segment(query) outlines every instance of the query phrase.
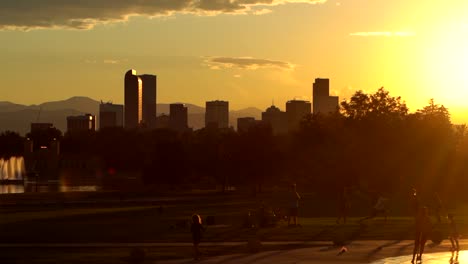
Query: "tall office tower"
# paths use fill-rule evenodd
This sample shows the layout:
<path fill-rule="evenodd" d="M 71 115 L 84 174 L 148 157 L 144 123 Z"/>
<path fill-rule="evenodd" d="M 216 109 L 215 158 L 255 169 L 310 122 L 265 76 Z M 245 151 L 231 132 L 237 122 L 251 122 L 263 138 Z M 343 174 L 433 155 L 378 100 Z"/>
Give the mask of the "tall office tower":
<path fill-rule="evenodd" d="M 125 111 L 124 116 L 125 128 L 137 128 L 140 124 L 142 120 L 142 98 L 143 100 L 142 91 L 142 82 L 139 76 L 136 75 L 136 71 L 132 69 L 128 71 L 125 75 L 124 84 L 124 105 Z"/>
<path fill-rule="evenodd" d="M 293 131 L 298 130 L 301 122 L 307 115 L 311 114 L 311 103 L 307 101 L 297 100 L 291 100 L 286 103 L 286 111 L 288 123 L 288 129 L 290 132 Z"/>
<path fill-rule="evenodd" d="M 105 128 L 108 127 L 123 127 L 123 120 L 124 106 L 110 103 L 111 102 L 105 103 L 101 102 L 100 106 L 99 107 L 99 129 Z"/>
<path fill-rule="evenodd" d="M 221 101 L 215 100 L 217 101 L 210 101 L 206 102 L 205 123 L 205 127 L 224 128 L 228 128 L 229 126 L 229 102 L 225 101 Z"/>
<path fill-rule="evenodd" d="M 327 114 L 332 113 L 338 110 L 339 104 L 339 100 L 338 96 L 329 96 L 329 83 L 330 85 L 329 79 L 324 79 L 316 78 L 313 87 L 313 111 L 315 114 L 320 113 Z"/>
<path fill-rule="evenodd" d="M 144 74 L 139 76 L 142 81 L 142 119 L 145 124 L 148 128 L 156 128 L 156 104 L 157 82 L 157 77 L 154 75 Z"/>
<path fill-rule="evenodd" d="M 96 129 L 96 118 L 95 116 L 90 114 L 85 114 L 87 115 L 77 116 L 68 116 L 67 119 L 67 130 L 68 132 L 87 131 L 95 131 Z"/>
<path fill-rule="evenodd" d="M 272 132 L 276 135 L 280 134 L 284 134 L 288 132 L 288 127 L 287 116 L 286 112 L 281 111 L 279 108 L 274 105 L 268 108 L 267 108 L 265 112 L 262 112 L 262 121 L 267 124 L 271 126 Z"/>
<path fill-rule="evenodd" d="M 186 131 L 188 128 L 188 111 L 187 107 L 183 104 L 170 104 L 170 106 L 169 127 L 174 130 L 180 132 Z"/>

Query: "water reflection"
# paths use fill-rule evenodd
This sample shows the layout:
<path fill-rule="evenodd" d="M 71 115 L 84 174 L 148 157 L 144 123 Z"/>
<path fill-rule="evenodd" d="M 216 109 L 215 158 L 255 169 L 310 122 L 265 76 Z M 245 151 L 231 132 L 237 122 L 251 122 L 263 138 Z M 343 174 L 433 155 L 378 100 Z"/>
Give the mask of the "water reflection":
<path fill-rule="evenodd" d="M 38 192 L 38 193 L 61 192 L 95 192 L 100 190 L 100 186 L 92 185 L 80 186 L 82 185 L 75 186 L 56 184 L 58 183 L 50 184 L 35 184 L 35 182 L 28 182 L 24 184 L 0 184 L 0 194 L 8 194 L 27 193 Z"/>
<path fill-rule="evenodd" d="M 468 255 L 467 251 L 461 251 L 459 252 L 448 252 L 428 254 L 424 254 L 422 261 L 417 263 L 431 264 L 448 263 L 453 264 L 464 263 L 468 263 Z M 373 264 L 394 264 L 407 263 L 411 263 L 412 255 L 407 256 L 393 257 L 373 262 Z"/>
<path fill-rule="evenodd" d="M 24 185 L 12 184 L 6 184 L 4 185 L 0 185 L 0 194 L 11 194 L 20 193 L 24 193 L 25 191 Z"/>

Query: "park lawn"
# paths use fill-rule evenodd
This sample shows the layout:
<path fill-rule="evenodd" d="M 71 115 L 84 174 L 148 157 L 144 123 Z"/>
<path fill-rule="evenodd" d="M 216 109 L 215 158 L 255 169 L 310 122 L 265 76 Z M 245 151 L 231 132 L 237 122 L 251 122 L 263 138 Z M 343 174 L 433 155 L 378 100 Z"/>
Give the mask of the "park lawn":
<path fill-rule="evenodd" d="M 75 243 L 106 242 L 126 243 L 133 242 L 192 242 L 189 227 L 186 223 L 194 212 L 201 214 L 204 218 L 211 215 L 215 217 L 215 226 L 208 226 L 202 241 L 220 242 L 225 241 L 245 241 L 254 238 L 264 241 L 303 241 L 366 240 L 413 239 L 413 217 L 392 217 L 386 222 L 381 218 L 367 221 L 362 225 L 358 223 L 359 217 L 350 217 L 346 225 L 336 225 L 334 217 L 314 217 L 313 213 L 317 213 L 317 208 L 310 208 L 304 207 L 300 212 L 307 217 L 300 217 L 301 228 L 288 228 L 286 222 L 281 221 L 277 227 L 256 229 L 242 227 L 246 212 L 256 210 L 262 198 L 254 199 L 247 197 L 214 196 L 203 200 L 197 199 L 192 199 L 188 201 L 178 201 L 165 203 L 161 214 L 158 205 L 148 206 L 121 204 L 103 206 L 95 205 L 70 205 L 58 204 L 54 206 L 36 206 L 5 208 L 0 209 L 0 243 Z M 464 209 L 456 216 L 461 234 L 468 234 L 468 215 L 463 215 Z M 444 230 L 445 237 L 447 224 L 438 229 Z"/>

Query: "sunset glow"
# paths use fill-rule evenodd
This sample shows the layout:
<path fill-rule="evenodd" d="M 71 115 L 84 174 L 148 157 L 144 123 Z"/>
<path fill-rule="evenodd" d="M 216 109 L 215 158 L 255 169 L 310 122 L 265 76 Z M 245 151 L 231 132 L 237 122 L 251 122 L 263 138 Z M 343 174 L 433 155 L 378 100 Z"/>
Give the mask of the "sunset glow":
<path fill-rule="evenodd" d="M 264 109 L 270 105 L 272 99 L 282 107 L 287 100 L 295 98 L 311 99 L 311 83 L 318 77 L 331 78 L 331 90 L 342 99 L 347 98 L 356 90 L 374 91 L 383 86 L 393 94 L 402 96 L 413 111 L 424 106 L 431 97 L 451 109 L 453 121 L 459 123 L 468 121 L 467 109 L 468 95 L 468 21 L 466 14 L 468 3 L 462 0 L 446 1 L 361 0 L 351 1 L 327 0 L 277 0 L 268 4 L 263 1 L 222 1 L 215 5 L 208 1 L 175 1 L 170 5 L 162 6 L 155 0 L 145 4 L 132 6 L 122 1 L 118 3 L 102 0 L 99 5 L 82 7 L 75 12 L 67 12 L 73 5 L 42 2 L 43 15 L 54 18 L 49 20 L 23 6 L 7 9 L 4 3 L 0 3 L 0 30 L 1 56 L 5 62 L 0 67 L 2 78 L 0 82 L 1 100 L 25 104 L 35 104 L 51 100 L 60 100 L 77 95 L 85 95 L 97 99 L 123 102 L 121 74 L 131 67 L 159 75 L 158 102 L 185 102 L 201 105 L 206 101 L 217 98 L 230 101 L 233 110 L 252 106 Z M 108 3 L 110 8 L 102 9 Z"/>

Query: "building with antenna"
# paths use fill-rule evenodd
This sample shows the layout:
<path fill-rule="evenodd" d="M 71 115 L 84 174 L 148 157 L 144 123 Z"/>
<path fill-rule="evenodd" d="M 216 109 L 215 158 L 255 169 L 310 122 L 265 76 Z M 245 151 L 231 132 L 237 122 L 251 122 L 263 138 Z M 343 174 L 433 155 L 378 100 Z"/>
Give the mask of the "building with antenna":
<path fill-rule="evenodd" d="M 267 108 L 265 112 L 262 112 L 262 122 L 263 122 L 271 127 L 273 134 L 277 135 L 280 134 L 284 134 L 288 132 L 288 128 L 287 117 L 286 112 L 281 111 L 278 107 L 277 107 L 273 105 L 271 107 Z"/>

